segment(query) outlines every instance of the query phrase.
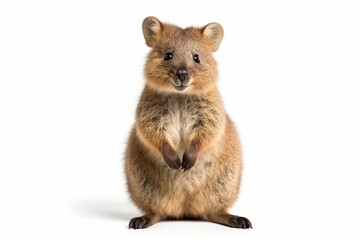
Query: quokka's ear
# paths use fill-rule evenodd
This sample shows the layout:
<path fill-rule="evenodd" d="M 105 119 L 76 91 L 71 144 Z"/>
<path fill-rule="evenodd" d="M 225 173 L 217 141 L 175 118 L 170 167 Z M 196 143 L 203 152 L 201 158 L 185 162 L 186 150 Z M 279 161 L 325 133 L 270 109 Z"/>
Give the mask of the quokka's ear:
<path fill-rule="evenodd" d="M 162 28 L 162 24 L 157 18 L 153 17 L 150 16 L 150 17 L 145 18 L 142 25 L 142 28 L 145 40 L 146 40 L 146 44 L 150 47 L 154 47 L 156 45 L 158 37 L 160 33 Z"/>
<path fill-rule="evenodd" d="M 212 51 L 216 51 L 218 48 L 220 44 L 223 37 L 224 33 L 223 29 L 221 25 L 217 23 L 209 23 L 209 24 L 205 26 L 202 30 L 204 37 L 211 41 L 210 42 L 210 43 Z"/>

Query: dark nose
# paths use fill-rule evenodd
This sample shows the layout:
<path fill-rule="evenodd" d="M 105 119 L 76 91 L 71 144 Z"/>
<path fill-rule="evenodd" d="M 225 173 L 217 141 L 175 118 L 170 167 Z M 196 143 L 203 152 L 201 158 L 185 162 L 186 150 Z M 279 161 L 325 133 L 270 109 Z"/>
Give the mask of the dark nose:
<path fill-rule="evenodd" d="M 179 69 L 176 73 L 176 78 L 178 79 L 182 82 L 188 79 L 189 78 L 189 74 L 187 70 L 185 69 Z"/>

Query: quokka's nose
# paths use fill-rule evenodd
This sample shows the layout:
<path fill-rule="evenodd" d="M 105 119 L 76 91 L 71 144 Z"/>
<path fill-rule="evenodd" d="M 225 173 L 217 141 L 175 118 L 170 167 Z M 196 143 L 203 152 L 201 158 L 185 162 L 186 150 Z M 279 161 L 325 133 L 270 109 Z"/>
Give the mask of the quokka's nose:
<path fill-rule="evenodd" d="M 189 74 L 187 70 L 185 69 L 179 69 L 176 73 L 176 78 L 177 78 L 182 82 L 188 79 L 189 78 Z"/>

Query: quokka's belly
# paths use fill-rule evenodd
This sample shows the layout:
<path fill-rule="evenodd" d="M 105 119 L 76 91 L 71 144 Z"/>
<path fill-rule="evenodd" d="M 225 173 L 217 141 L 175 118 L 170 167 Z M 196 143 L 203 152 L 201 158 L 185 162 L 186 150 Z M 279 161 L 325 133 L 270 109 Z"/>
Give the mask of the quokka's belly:
<path fill-rule="evenodd" d="M 186 172 L 179 171 L 165 168 L 166 169 L 163 173 L 163 181 L 158 186 L 157 196 L 153 198 L 151 208 L 162 215 L 175 218 L 190 217 L 200 217 L 205 214 L 226 209 L 232 204 L 235 199 L 237 191 L 236 189 L 239 181 L 238 176 L 231 174 L 229 169 L 224 168 L 214 161 L 217 159 L 209 159 L 210 154 L 200 157 L 193 168 Z"/>

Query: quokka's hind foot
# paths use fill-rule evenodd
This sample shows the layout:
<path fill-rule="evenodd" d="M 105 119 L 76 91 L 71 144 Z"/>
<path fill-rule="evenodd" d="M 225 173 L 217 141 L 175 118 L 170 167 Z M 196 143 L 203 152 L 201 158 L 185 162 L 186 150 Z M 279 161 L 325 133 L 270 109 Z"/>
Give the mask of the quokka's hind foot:
<path fill-rule="evenodd" d="M 247 229 L 252 228 L 252 224 L 251 223 L 247 218 L 234 215 L 231 215 L 227 213 L 217 213 L 219 214 L 214 214 L 208 215 L 208 219 L 213 222 L 228 226 L 230 227 L 237 228 Z"/>
<path fill-rule="evenodd" d="M 241 228 L 245 229 L 252 228 L 252 224 L 251 223 L 247 218 L 238 216 L 234 216 L 236 217 L 230 218 L 230 226 L 236 228 Z"/>
<path fill-rule="evenodd" d="M 129 229 L 142 229 L 147 228 L 154 224 L 160 220 L 160 217 L 154 214 L 146 214 L 140 217 L 136 217 L 130 220 L 129 225 Z"/>

